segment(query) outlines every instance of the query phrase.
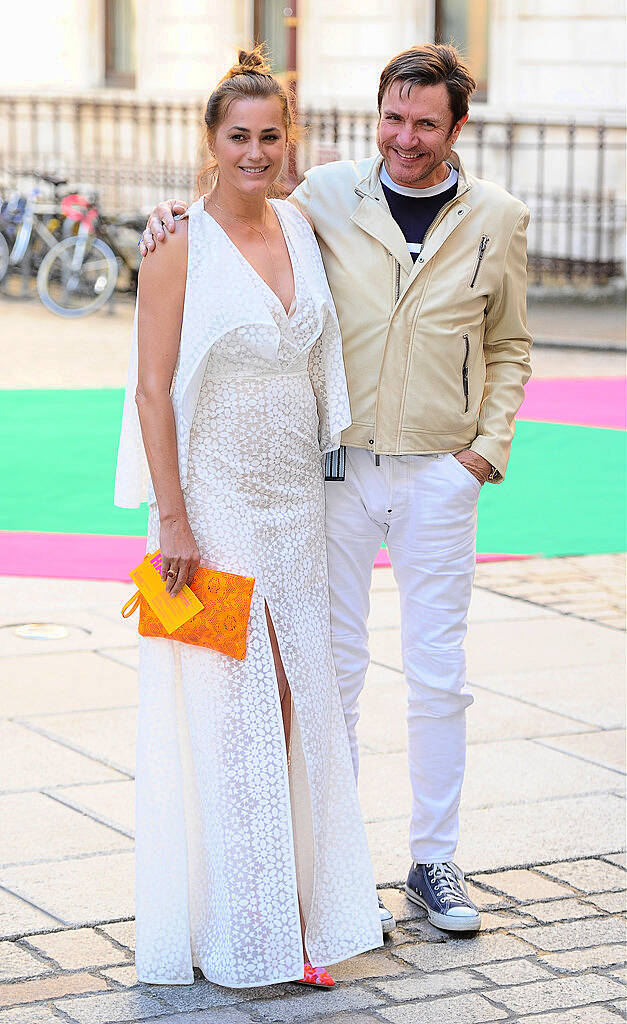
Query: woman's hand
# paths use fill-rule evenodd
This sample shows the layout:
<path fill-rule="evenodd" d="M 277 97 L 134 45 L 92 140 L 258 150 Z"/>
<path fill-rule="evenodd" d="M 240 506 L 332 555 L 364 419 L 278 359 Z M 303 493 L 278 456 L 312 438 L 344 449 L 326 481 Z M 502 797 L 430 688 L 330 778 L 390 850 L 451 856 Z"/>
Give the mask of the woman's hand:
<path fill-rule="evenodd" d="M 180 592 L 184 585 L 190 582 L 200 562 L 200 554 L 190 526 L 186 516 L 170 516 L 161 521 L 160 538 L 160 547 L 162 558 L 161 578 L 166 582 L 166 591 L 174 597 Z"/>
<path fill-rule="evenodd" d="M 156 249 L 156 240 L 163 241 L 166 237 L 165 230 L 173 233 L 175 229 L 174 217 L 184 213 L 187 209 L 187 203 L 181 200 L 166 200 L 155 207 L 148 219 L 147 224 L 138 244 L 142 258 Z"/>

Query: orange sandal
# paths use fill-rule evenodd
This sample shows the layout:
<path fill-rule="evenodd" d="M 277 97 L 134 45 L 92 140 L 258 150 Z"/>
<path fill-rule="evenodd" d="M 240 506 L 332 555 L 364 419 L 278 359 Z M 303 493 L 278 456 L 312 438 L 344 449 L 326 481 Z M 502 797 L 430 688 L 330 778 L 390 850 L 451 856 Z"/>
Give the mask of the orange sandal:
<path fill-rule="evenodd" d="M 319 967 L 314 967 L 307 961 L 304 962 L 304 974 L 303 978 L 296 981 L 295 983 L 303 985 L 325 988 L 331 988 L 335 986 L 334 981 L 325 968 Z"/>

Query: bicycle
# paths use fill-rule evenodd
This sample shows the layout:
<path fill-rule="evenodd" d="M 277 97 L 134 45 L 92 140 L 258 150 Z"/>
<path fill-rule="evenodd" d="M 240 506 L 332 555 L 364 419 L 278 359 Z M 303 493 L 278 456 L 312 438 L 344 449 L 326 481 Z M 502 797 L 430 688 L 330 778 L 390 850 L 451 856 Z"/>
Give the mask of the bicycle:
<path fill-rule="evenodd" d="M 38 270 L 46 252 L 57 243 L 62 232 L 63 221 L 59 205 L 59 191 L 68 180 L 33 172 L 28 174 L 52 185 L 55 199 L 51 202 L 41 201 L 41 189 L 35 187 L 26 195 L 16 191 L 0 203 L 0 282 L 13 269 L 19 275 L 20 287 L 11 293 L 5 285 L 4 294 L 11 294 L 23 297 L 29 293 L 29 282 Z"/>
<path fill-rule="evenodd" d="M 126 268 L 129 278 L 127 290 L 135 289 L 140 259 L 134 242 L 143 228 L 144 219 L 139 216 L 119 216 L 109 221 L 100 212 L 96 204 L 77 194 L 64 197 L 61 206 L 65 221 L 79 224 L 76 233 L 57 242 L 44 257 L 37 275 L 37 287 L 41 302 L 55 314 L 68 318 L 84 316 L 101 309 L 110 299 L 116 287 L 120 267 Z M 126 229 L 133 237 L 132 249 L 120 241 L 120 233 Z"/>

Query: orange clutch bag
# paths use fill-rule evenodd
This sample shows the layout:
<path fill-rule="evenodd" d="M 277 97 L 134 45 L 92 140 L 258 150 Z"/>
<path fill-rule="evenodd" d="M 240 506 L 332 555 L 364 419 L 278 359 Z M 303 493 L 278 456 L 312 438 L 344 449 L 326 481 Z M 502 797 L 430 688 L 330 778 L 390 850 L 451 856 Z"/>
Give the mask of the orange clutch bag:
<path fill-rule="evenodd" d="M 253 578 L 205 568 L 197 569 L 190 584 L 174 599 L 165 593 L 165 584 L 155 570 L 154 555 L 149 555 L 131 574 L 140 589 L 125 605 L 121 613 L 128 618 L 140 604 L 139 631 L 141 636 L 167 638 L 193 645 L 210 648 L 240 660 L 245 659 L 247 629 L 254 583 Z M 161 618 L 173 621 L 171 613 L 178 611 L 178 606 L 182 606 L 181 618 L 186 615 L 186 621 L 174 628 L 166 628 Z M 198 608 L 198 601 L 202 607 L 189 617 L 189 610 Z M 155 585 L 153 574 L 157 575 L 160 586 Z"/>

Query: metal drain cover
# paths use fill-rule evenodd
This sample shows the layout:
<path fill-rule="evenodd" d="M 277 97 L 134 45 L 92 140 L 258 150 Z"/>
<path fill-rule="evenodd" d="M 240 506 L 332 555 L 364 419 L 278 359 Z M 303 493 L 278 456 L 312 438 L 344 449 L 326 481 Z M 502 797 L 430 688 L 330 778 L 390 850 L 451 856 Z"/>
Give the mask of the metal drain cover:
<path fill-rule="evenodd" d="M 21 638 L 47 640 L 55 640 L 67 638 L 69 635 L 69 629 L 64 626 L 51 623 L 28 623 L 13 628 L 13 634 Z"/>

